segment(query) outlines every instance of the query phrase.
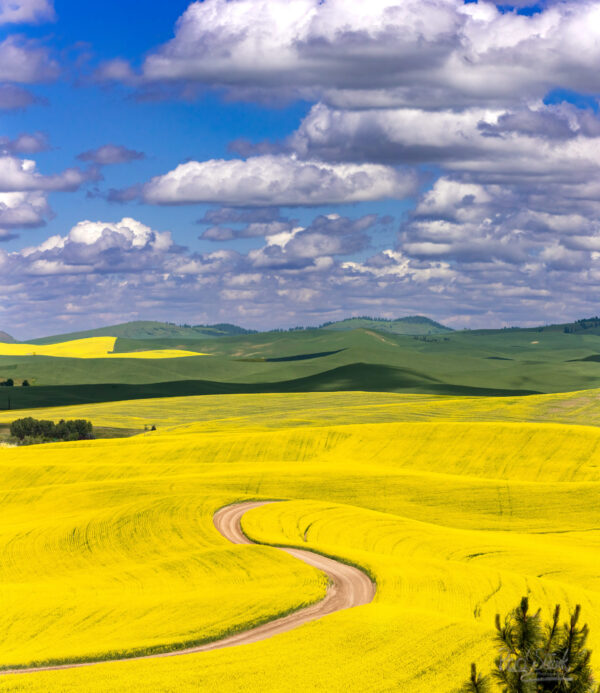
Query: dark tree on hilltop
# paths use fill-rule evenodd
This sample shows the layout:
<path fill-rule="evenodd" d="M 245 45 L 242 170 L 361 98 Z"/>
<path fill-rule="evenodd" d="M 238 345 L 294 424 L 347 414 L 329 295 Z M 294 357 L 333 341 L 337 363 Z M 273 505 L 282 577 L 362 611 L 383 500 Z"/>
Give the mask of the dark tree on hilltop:
<path fill-rule="evenodd" d="M 567 622 L 560 624 L 560 606 L 556 605 L 551 622 L 543 623 L 540 610 L 534 613 L 530 612 L 528 599 L 524 597 L 519 605 L 502 620 L 499 613 L 496 617 L 496 639 L 499 651 L 491 677 L 478 675 L 474 663 L 471 669 L 471 676 L 462 689 L 462 693 L 489 693 L 493 679 L 504 693 L 600 693 L 600 687 L 595 683 L 590 665 L 591 651 L 586 646 L 589 631 L 587 625 L 579 626 L 581 608 L 577 606 Z"/>

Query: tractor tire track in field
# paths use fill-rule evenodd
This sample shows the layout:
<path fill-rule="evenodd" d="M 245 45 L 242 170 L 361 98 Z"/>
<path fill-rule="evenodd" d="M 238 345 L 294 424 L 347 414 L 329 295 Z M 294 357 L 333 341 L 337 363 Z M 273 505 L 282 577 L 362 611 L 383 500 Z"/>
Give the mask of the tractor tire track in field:
<path fill-rule="evenodd" d="M 208 643 L 168 652 L 124 658 L 107 659 L 95 661 L 70 663 L 0 671 L 0 675 L 20 674 L 67 669 L 119 661 L 130 661 L 190 654 L 247 644 L 263 640 L 294 629 L 302 625 L 339 611 L 370 603 L 375 596 L 376 586 L 366 573 L 355 567 L 304 549 L 281 547 L 274 547 L 322 571 L 328 576 L 329 584 L 326 595 L 321 601 L 258 626 Z M 241 521 L 243 515 L 250 510 L 276 501 L 249 501 L 226 506 L 217 511 L 214 516 L 214 525 L 221 534 L 234 544 L 255 544 L 242 532 Z"/>

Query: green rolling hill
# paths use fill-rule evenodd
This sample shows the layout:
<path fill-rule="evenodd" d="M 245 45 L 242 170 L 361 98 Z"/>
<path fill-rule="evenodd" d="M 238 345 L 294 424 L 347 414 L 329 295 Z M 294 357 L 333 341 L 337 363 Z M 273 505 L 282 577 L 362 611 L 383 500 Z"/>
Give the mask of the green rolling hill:
<path fill-rule="evenodd" d="M 242 334 L 250 334 L 255 332 L 231 324 L 205 325 L 192 326 L 152 321 L 135 321 L 107 327 L 50 336 L 26 341 L 33 344 L 50 344 L 79 339 L 107 336 L 138 340 L 157 340 L 161 339 L 172 340 L 184 339 L 189 340 L 195 340 Z"/>
<path fill-rule="evenodd" d="M 441 334 L 452 332 L 451 328 L 447 327 L 424 316 L 410 316 L 393 320 L 389 320 L 366 317 L 355 317 L 340 321 L 327 323 L 320 326 L 320 329 L 333 330 L 370 329 L 394 334 L 415 336 L 416 335 L 426 335 Z"/>
<path fill-rule="evenodd" d="M 0 342 L 3 343 L 15 343 L 16 340 L 15 340 L 12 336 L 5 332 L 0 330 Z"/>
<path fill-rule="evenodd" d="M 198 340 L 202 340 L 252 334 L 257 334 L 257 330 L 250 330 L 231 324 L 199 325 L 193 326 L 151 321 L 136 321 L 106 327 L 42 337 L 25 341 L 34 344 L 52 344 L 65 341 L 95 337 L 110 336 L 120 338 L 120 350 L 139 350 L 149 343 L 149 348 L 183 348 L 193 350 Z M 332 331 L 346 331 L 358 329 L 369 329 L 403 335 L 428 335 L 446 333 L 453 330 L 423 316 L 411 316 L 392 320 L 379 319 L 364 317 L 357 317 L 335 322 L 326 323 L 317 328 L 308 328 L 272 331 L 277 333 L 310 331 L 317 329 Z M 141 344 L 131 344 L 132 349 L 125 347 L 126 340 L 136 340 Z"/>
<path fill-rule="evenodd" d="M 448 394 L 499 395 L 569 391 L 600 387 L 600 328 L 590 326 L 566 332 L 563 325 L 542 328 L 444 332 L 434 335 L 400 335 L 370 329 L 338 330 L 319 329 L 249 334 L 198 339 L 160 339 L 138 340 L 118 337 L 115 350 L 124 354 L 124 359 L 76 359 L 44 357 L 0 357 L 0 381 L 11 377 L 17 384 L 26 378 L 34 387 L 0 388 L 0 409 L 7 408 L 10 395 L 12 408 L 147 397 L 246 392 L 293 392 L 327 390 L 354 390 Z M 127 359 L 125 352 L 174 346 L 202 352 L 210 355 L 165 360 Z"/>

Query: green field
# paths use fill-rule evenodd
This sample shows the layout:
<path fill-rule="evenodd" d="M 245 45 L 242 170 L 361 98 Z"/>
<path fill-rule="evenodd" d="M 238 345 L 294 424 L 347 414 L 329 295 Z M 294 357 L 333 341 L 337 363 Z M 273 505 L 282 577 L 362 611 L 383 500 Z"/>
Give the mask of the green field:
<path fill-rule="evenodd" d="M 114 349 L 124 358 L 98 359 L 57 358 L 42 356 L 0 356 L 0 380 L 10 378 L 19 383 L 26 378 L 34 387 L 0 389 L 0 408 L 16 408 L 51 406 L 115 400 L 210 394 L 329 391 L 379 391 L 451 395 L 504 396 L 573 391 L 600 387 L 600 330 L 596 326 L 565 333 L 563 325 L 526 330 L 464 331 L 425 336 L 407 336 L 367 329 L 323 329 L 249 334 L 201 339 L 162 337 L 140 340 L 119 336 Z M 205 353 L 209 356 L 151 360 L 126 358 L 128 353 L 155 349 L 180 349 Z"/>

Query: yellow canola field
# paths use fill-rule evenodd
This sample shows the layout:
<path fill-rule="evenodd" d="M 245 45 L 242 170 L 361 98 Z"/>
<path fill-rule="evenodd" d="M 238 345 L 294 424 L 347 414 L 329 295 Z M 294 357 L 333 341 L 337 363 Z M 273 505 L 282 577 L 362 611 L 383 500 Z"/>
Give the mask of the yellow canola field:
<path fill-rule="evenodd" d="M 0 343 L 0 356 L 47 356 L 63 358 L 82 358 L 86 359 L 101 358 L 140 358 L 145 359 L 168 358 L 176 358 L 206 355 L 195 352 L 174 349 L 168 350 L 159 350 L 112 354 L 116 341 L 116 337 L 95 337 L 47 345 Z"/>
<path fill-rule="evenodd" d="M 584 425 L 600 425 L 600 390 L 587 390 L 578 392 L 549 394 L 523 397 L 458 397 L 399 393 L 333 392 L 213 395 L 161 398 L 44 408 L 44 417 L 55 420 L 62 418 L 85 418 L 100 426 L 131 428 L 142 428 L 145 424 L 154 423 L 163 427 L 179 427 L 194 423 L 193 430 L 204 432 L 266 430 L 282 428 L 337 426 L 361 423 L 385 423 L 419 421 L 455 422 L 460 421 L 555 422 Z M 14 413 L 0 409 L 0 423 L 13 421 Z M 39 416 L 40 409 L 20 410 L 19 416 Z"/>
<path fill-rule="evenodd" d="M 366 567 L 379 586 L 374 603 L 339 613 L 267 641 L 202 654 L 97 665 L 93 667 L 0 677 L 0 691 L 39 693 L 178 691 L 364 691 L 451 692 L 460 686 L 473 659 L 487 670 L 493 661 L 493 615 L 513 607 L 525 593 L 547 613 L 556 600 L 568 607 L 580 602 L 591 629 L 591 647 L 600 652 L 600 428 L 554 424 L 432 421 L 292 426 L 293 406 L 281 430 L 234 428 L 240 405 L 232 400 L 229 420 L 224 402 L 213 420 L 132 438 L 0 450 L 0 600 L 8 612 L 0 617 L 0 665 L 158 649 L 169 643 L 187 642 L 244 626 L 250 613 L 256 620 L 318 598 L 324 587 L 320 574 L 269 547 L 231 547 L 212 527 L 212 512 L 221 505 L 249 498 L 289 499 L 248 512 L 243 521 L 244 530 L 257 541 L 311 548 Z M 316 416 L 315 400 L 308 399 L 310 417 Z"/>
<path fill-rule="evenodd" d="M 43 493 L 43 501 L 35 503 L 36 513 L 31 517 L 32 495 L 28 490 L 17 491 L 3 510 L 1 533 L 4 557 L 0 569 L 1 596 L 0 631 L 2 635 L 1 666 L 7 668 L 25 663 L 55 663 L 154 653 L 189 646 L 267 621 L 302 603 L 316 602 L 325 595 L 326 580 L 317 570 L 268 547 L 254 547 L 244 550 L 225 541 L 212 526 L 213 513 L 223 502 L 218 497 L 200 498 L 187 492 L 181 483 L 168 494 L 160 493 L 154 483 L 142 483 L 135 488 L 127 487 L 125 495 L 117 484 L 104 484 L 101 489 L 78 484 L 58 486 Z"/>

